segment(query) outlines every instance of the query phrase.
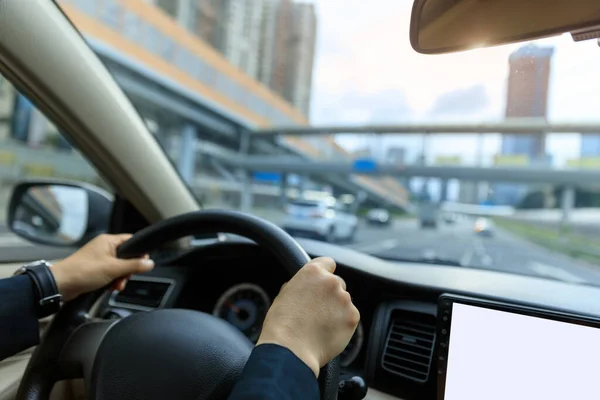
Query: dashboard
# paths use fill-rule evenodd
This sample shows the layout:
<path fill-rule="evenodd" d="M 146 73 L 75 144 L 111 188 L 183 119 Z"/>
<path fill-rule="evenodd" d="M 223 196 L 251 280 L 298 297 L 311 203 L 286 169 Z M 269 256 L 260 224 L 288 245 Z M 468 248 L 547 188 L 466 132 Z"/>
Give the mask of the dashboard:
<path fill-rule="evenodd" d="M 298 240 L 311 257 L 332 256 L 338 264 L 336 273 L 346 281 L 348 290 L 361 314 L 361 323 L 350 343 L 341 356 L 342 376 L 361 376 L 373 390 L 401 399 L 442 399 L 439 389 L 441 376 L 446 376 L 445 361 L 442 348 L 446 332 L 439 302 L 448 296 L 466 296 L 484 301 L 533 307 L 538 310 L 566 313 L 595 321 L 600 317 L 600 292 L 598 288 L 485 270 L 386 261 L 335 245 L 309 240 Z M 165 250 L 151 255 L 158 265 L 152 272 L 134 277 L 121 294 L 113 293 L 100 308 L 103 318 L 122 318 L 132 313 L 162 308 L 186 308 L 212 314 L 227 321 L 244 333 L 251 340 L 256 342 L 266 311 L 282 286 L 289 278 L 271 254 L 249 241 L 233 240 L 183 251 Z M 489 342 L 490 349 L 496 344 Z"/>

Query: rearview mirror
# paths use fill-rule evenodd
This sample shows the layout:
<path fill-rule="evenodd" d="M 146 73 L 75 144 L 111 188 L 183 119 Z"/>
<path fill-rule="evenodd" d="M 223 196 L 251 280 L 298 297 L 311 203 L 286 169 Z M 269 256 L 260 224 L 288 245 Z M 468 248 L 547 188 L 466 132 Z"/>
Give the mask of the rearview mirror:
<path fill-rule="evenodd" d="M 16 234 L 32 242 L 41 244 L 59 246 L 81 246 L 96 236 L 107 231 L 112 205 L 112 201 L 107 193 L 93 186 L 85 186 L 71 183 L 35 182 L 22 182 L 15 187 L 9 206 L 8 219 L 9 228 Z"/>
<path fill-rule="evenodd" d="M 575 41 L 594 38 L 600 22 L 600 3 L 596 0 L 440 0 L 415 0 L 412 11 L 410 33 L 411 45 L 417 52 L 427 54 L 445 53 L 524 41 L 571 32 Z"/>

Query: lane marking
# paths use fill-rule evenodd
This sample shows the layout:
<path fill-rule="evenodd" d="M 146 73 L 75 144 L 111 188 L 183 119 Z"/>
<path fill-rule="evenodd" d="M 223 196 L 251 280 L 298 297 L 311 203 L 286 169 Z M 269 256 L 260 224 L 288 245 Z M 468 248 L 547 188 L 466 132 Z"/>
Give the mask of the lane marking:
<path fill-rule="evenodd" d="M 475 251 L 480 259 L 483 266 L 486 267 L 490 267 L 493 263 L 493 259 L 485 247 L 482 240 L 480 239 L 476 239 L 474 245 Z"/>
<path fill-rule="evenodd" d="M 587 280 L 562 268 L 546 264 L 541 263 L 536 261 L 532 261 L 526 266 L 531 270 L 536 273 L 540 275 L 574 283 L 586 283 Z"/>
<path fill-rule="evenodd" d="M 365 243 L 354 246 L 353 245 L 353 249 L 363 252 L 372 252 L 376 251 L 389 250 L 399 245 L 399 239 L 386 239 L 388 240 L 379 241 L 375 243 Z"/>
<path fill-rule="evenodd" d="M 473 245 L 469 245 L 467 249 L 464 253 L 460 260 L 460 264 L 463 266 L 469 266 L 475 253 Z"/>

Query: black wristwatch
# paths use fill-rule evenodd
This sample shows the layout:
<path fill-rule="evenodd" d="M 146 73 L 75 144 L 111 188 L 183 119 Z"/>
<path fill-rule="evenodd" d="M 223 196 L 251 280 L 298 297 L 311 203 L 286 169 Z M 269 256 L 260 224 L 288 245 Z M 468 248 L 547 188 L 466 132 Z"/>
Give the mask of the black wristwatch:
<path fill-rule="evenodd" d="M 13 275 L 27 274 L 32 281 L 36 294 L 37 314 L 39 318 L 43 318 L 55 313 L 60 309 L 61 297 L 53 274 L 50 269 L 50 264 L 44 260 L 39 260 L 23 266 L 16 271 Z"/>

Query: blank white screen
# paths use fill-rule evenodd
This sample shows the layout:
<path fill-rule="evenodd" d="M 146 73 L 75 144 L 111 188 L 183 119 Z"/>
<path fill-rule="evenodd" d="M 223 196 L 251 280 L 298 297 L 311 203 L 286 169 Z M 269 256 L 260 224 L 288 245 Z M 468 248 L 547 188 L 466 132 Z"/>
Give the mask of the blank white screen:
<path fill-rule="evenodd" d="M 453 303 L 446 377 L 445 400 L 538 400 L 599 399 L 598 380 L 600 376 L 600 329 L 527 316 L 461 304 Z"/>

